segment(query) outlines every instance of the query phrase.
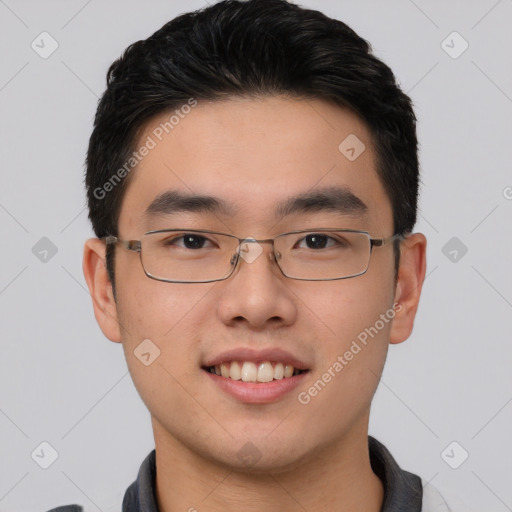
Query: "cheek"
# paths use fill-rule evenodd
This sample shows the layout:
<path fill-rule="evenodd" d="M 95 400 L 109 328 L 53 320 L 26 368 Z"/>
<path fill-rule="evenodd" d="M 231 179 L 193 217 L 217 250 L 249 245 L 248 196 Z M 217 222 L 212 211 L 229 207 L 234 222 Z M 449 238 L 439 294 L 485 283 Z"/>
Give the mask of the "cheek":
<path fill-rule="evenodd" d="M 316 414 L 323 414 L 322 408 L 331 403 L 335 408 L 328 413 L 344 415 L 343 411 L 358 409 L 362 411 L 369 405 L 376 388 L 386 357 L 389 344 L 389 335 L 395 312 L 393 308 L 393 279 L 385 277 L 378 283 L 372 275 L 364 275 L 351 280 L 341 281 L 331 290 L 324 288 L 315 295 L 314 305 L 307 304 L 317 317 L 316 324 L 325 332 L 325 336 L 319 336 L 318 341 L 321 345 L 318 349 L 318 363 L 314 373 L 313 387 L 303 390 L 308 396 L 303 397 L 306 402 L 310 397 L 314 408 L 318 407 Z"/>
<path fill-rule="evenodd" d="M 379 333 L 386 334 L 389 330 L 394 313 L 390 309 L 393 305 L 394 290 L 393 283 L 393 276 L 388 272 L 389 276 L 381 273 L 381 277 L 368 273 L 355 278 L 324 283 L 322 287 L 301 294 L 301 298 L 305 306 L 304 311 L 310 311 L 316 319 L 316 325 L 324 325 L 330 341 L 329 345 L 341 350 L 354 339 L 378 322 L 377 326 Z M 379 320 L 381 315 L 388 313 L 384 326 Z"/>
<path fill-rule="evenodd" d="M 199 307 L 202 299 L 207 290 L 179 285 L 155 281 L 144 276 L 145 280 L 137 287 L 133 281 L 129 288 L 126 283 L 118 289 L 118 316 L 121 326 L 123 349 L 132 378 L 141 397 L 151 410 L 153 402 L 165 408 L 171 405 L 178 406 L 170 403 L 180 395 L 179 388 L 180 383 L 193 392 L 193 370 L 198 368 L 198 341 L 197 323 L 193 321 L 195 309 Z M 171 392 L 176 387 L 176 393 Z"/>
<path fill-rule="evenodd" d="M 321 373 L 326 376 L 324 380 L 330 380 L 326 372 L 341 376 L 337 381 L 341 388 L 352 390 L 357 386 L 359 394 L 364 386 L 368 391 L 380 376 L 386 357 L 389 344 L 389 336 L 394 310 L 381 302 L 369 300 L 364 303 L 350 303 L 345 311 L 351 306 L 355 307 L 351 314 L 339 317 L 336 324 L 333 318 L 331 324 L 336 335 L 330 337 L 330 342 L 324 346 L 324 355 L 321 366 Z"/>
<path fill-rule="evenodd" d="M 118 282 L 117 287 L 118 296 L 117 305 L 118 315 L 124 340 L 128 343 L 135 343 L 139 339 L 151 338 L 157 343 L 167 344 L 168 340 L 173 338 L 173 334 L 186 326 L 195 310 L 209 290 L 205 285 L 191 285 L 175 283 L 166 283 L 149 278 L 141 271 L 135 271 L 125 274 L 128 278 Z"/>

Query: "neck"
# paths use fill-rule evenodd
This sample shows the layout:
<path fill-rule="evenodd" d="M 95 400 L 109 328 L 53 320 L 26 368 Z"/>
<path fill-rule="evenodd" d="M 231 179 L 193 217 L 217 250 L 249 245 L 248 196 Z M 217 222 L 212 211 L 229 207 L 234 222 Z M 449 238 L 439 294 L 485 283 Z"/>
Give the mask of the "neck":
<path fill-rule="evenodd" d="M 364 510 L 368 512 L 379 512 L 382 506 L 384 493 L 382 482 L 371 469 L 366 428 L 350 433 L 333 445 L 326 446 L 289 467 L 273 471 L 243 471 L 201 456 L 171 436 L 153 419 L 156 450 L 156 495 L 160 512 L 175 512 L 190 511 L 229 512 L 242 509 L 248 512 L 284 512 L 302 510 L 349 512 Z"/>

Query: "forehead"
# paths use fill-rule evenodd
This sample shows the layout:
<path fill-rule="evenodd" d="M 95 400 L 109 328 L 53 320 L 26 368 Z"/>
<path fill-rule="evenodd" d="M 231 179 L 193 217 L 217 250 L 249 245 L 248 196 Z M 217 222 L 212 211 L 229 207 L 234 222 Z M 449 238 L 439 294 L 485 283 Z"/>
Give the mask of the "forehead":
<path fill-rule="evenodd" d="M 275 225 L 278 216 L 300 214 L 300 208 L 294 208 L 303 200 L 304 206 L 312 195 L 322 196 L 324 191 L 333 198 L 342 195 L 338 202 L 362 203 L 363 208 L 348 208 L 345 213 L 352 215 L 356 213 L 375 229 L 390 230 L 392 223 L 391 207 L 375 169 L 375 156 L 368 129 L 362 121 L 350 111 L 321 100 L 292 99 L 280 97 L 267 97 L 258 99 L 240 98 L 211 102 L 199 101 L 195 105 L 158 115 L 148 122 L 139 138 L 136 148 L 149 147 L 134 169 L 124 197 L 120 214 L 119 230 L 139 230 L 159 201 L 170 204 L 173 199 L 199 196 L 206 203 L 212 198 L 218 200 L 218 209 L 196 208 L 198 214 L 214 213 L 257 226 Z M 310 207 L 303 209 L 306 214 L 314 211 L 314 204 L 310 202 Z"/>

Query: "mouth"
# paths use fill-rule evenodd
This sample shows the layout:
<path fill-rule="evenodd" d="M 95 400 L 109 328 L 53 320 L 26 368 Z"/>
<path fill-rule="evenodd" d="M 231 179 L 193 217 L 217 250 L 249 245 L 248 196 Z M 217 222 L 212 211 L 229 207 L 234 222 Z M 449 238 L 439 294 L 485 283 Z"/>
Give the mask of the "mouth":
<path fill-rule="evenodd" d="M 247 347 L 241 347 L 228 350 L 203 361 L 201 368 L 206 378 L 207 386 L 213 386 L 237 401 L 246 404 L 270 404 L 286 399 L 292 395 L 293 390 L 304 383 L 312 369 L 307 363 L 291 353 L 283 349 L 274 347 L 258 350 Z"/>
<path fill-rule="evenodd" d="M 235 381 L 240 381 L 250 383 L 258 383 L 262 384 L 291 378 L 308 372 L 308 369 L 299 368 L 287 363 L 276 361 L 269 361 L 267 360 L 256 363 L 252 361 L 247 361 L 234 360 L 230 361 L 225 361 L 219 364 L 208 366 L 201 367 L 205 371 L 223 378 Z"/>

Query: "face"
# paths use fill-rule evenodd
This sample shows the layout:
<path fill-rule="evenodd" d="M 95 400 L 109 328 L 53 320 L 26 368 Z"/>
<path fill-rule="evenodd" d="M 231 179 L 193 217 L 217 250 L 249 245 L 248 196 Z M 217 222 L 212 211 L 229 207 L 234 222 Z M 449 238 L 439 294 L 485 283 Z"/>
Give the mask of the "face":
<path fill-rule="evenodd" d="M 115 269 L 117 302 L 105 294 L 113 312 L 105 317 L 97 310 L 97 317 L 107 337 L 122 342 L 133 381 L 152 416 L 156 443 L 178 444 L 203 458 L 241 468 L 279 471 L 309 461 L 367 429 L 370 403 L 382 370 L 390 340 L 409 333 L 413 320 L 403 320 L 400 311 L 401 278 L 395 287 L 394 256 L 392 244 L 374 248 L 367 273 L 354 278 L 328 281 L 302 281 L 285 278 L 272 257 L 271 244 L 261 244 L 263 252 L 252 261 L 241 259 L 233 274 L 224 281 L 188 284 L 163 282 L 146 277 L 138 254 L 117 245 Z M 204 229 L 232 234 L 240 238 L 268 239 L 287 232 L 324 227 L 368 231 L 374 239 L 393 235 L 392 207 L 375 170 L 375 155 L 367 128 L 353 113 L 320 100 L 274 99 L 234 99 L 216 102 L 200 102 L 160 140 L 154 135 L 170 114 L 155 117 L 140 138 L 140 147 L 151 137 L 157 143 L 134 169 L 124 197 L 119 218 L 119 239 L 139 240 L 146 231 L 165 229 Z M 323 208 L 318 206 L 277 216 L 276 207 L 297 196 L 333 188 L 341 189 L 343 201 L 352 193 L 365 208 Z M 187 195 L 213 196 L 226 204 L 226 211 L 174 211 L 169 206 L 154 208 L 156 198 L 169 191 Z M 263 379 L 274 378 L 270 383 L 248 382 L 210 373 L 209 366 L 226 362 L 223 372 L 228 375 L 237 360 L 248 379 L 261 362 Z M 338 147 L 347 137 L 355 135 L 366 147 L 357 158 Z M 151 340 L 147 367 L 136 355 L 143 340 Z M 280 378 L 279 362 L 303 370 L 296 376 Z"/>

